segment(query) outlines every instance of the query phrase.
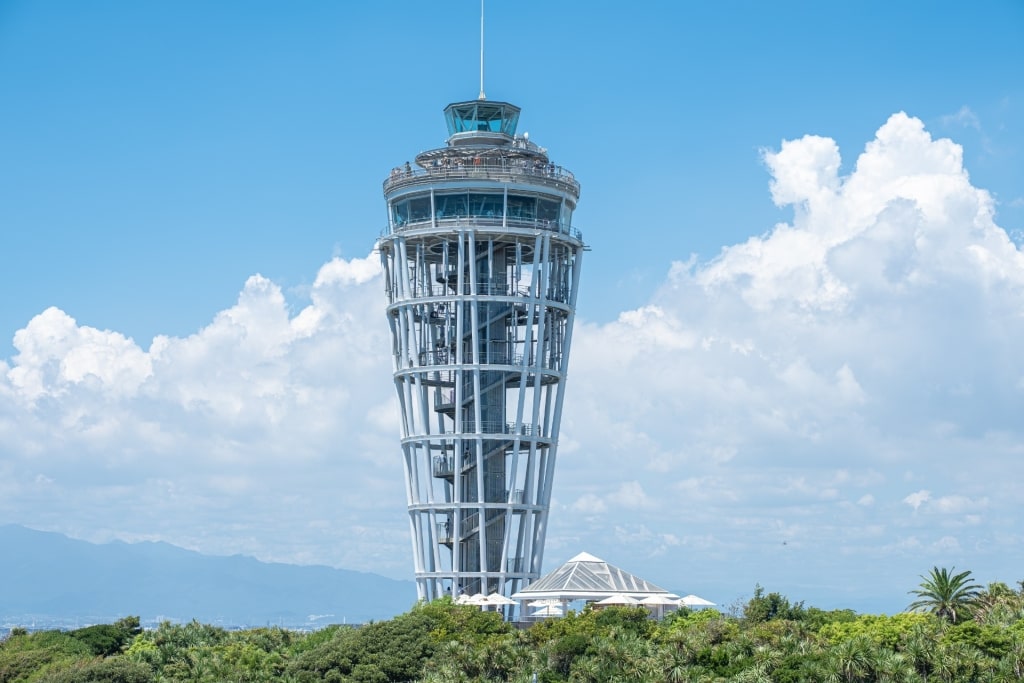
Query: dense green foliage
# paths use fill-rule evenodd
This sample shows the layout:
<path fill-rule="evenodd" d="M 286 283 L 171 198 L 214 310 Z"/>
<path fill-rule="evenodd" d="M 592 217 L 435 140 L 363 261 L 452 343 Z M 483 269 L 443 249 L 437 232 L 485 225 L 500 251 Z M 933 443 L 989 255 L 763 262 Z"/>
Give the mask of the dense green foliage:
<path fill-rule="evenodd" d="M 87 645 L 95 656 L 109 656 L 119 652 L 137 635 L 141 632 L 139 617 L 128 617 L 118 621 L 111 625 L 95 625 L 72 631 L 68 634 Z"/>
<path fill-rule="evenodd" d="M 996 583 L 975 591 L 967 610 L 958 604 L 956 620 L 939 610 L 886 615 L 858 615 L 848 610 L 822 611 L 757 587 L 740 615 L 726 615 L 714 610 L 679 610 L 656 623 L 643 608 L 589 609 L 518 630 L 503 622 L 498 614 L 452 603 L 449 598 L 418 606 L 394 619 L 357 627 L 333 626 L 309 634 L 272 628 L 231 631 L 199 623 L 161 625 L 152 631 L 140 631 L 135 617 L 69 632 L 17 630 L 0 643 L 0 683 L 38 683 L 305 682 L 320 681 L 379 683 L 414 681 L 437 683 L 501 681 L 528 683 L 536 672 L 538 681 L 550 683 L 619 682 L 682 682 L 865 683 L 877 681 L 923 683 L 1024 681 L 1024 589 Z"/>

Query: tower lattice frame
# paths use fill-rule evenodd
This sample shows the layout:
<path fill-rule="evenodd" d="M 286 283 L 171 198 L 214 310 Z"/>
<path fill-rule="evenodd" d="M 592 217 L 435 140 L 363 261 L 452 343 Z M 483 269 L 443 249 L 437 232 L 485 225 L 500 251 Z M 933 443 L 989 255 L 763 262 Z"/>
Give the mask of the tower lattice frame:
<path fill-rule="evenodd" d="M 393 346 L 393 373 L 400 409 L 400 431 L 418 597 L 431 600 L 450 592 L 512 594 L 540 576 L 584 242 L 571 221 L 581 190 L 572 173 L 550 162 L 546 150 L 515 133 L 520 110 L 512 104 L 482 100 L 451 104 L 444 110 L 450 136 L 445 147 L 418 154 L 414 163 L 395 168 L 383 184 L 389 221 L 377 244 L 383 268 Z"/>

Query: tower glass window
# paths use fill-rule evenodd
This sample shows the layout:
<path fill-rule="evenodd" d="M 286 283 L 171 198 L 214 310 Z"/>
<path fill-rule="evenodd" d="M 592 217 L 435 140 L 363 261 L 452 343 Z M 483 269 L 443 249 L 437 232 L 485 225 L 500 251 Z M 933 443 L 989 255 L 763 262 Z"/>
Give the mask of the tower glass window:
<path fill-rule="evenodd" d="M 446 108 L 445 113 L 449 134 L 472 132 L 483 132 L 500 133 L 511 137 L 515 135 L 520 111 L 518 107 L 507 103 L 476 100 L 476 101 L 452 104 Z"/>

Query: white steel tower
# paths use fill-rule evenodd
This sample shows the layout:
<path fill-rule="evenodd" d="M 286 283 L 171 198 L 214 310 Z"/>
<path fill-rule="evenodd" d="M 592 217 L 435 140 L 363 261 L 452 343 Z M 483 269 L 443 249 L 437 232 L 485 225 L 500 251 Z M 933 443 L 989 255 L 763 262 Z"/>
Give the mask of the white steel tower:
<path fill-rule="evenodd" d="M 512 104 L 482 99 L 450 104 L 445 110 L 449 137 L 445 147 L 418 154 L 414 163 L 395 168 L 384 183 L 389 222 L 377 244 L 382 260 L 393 345 L 393 370 L 401 414 L 400 428 L 418 595 L 428 601 L 450 592 L 512 594 L 540 576 L 583 244 L 571 221 L 581 189 L 571 173 L 549 161 L 547 151 L 516 132 L 520 109 Z"/>

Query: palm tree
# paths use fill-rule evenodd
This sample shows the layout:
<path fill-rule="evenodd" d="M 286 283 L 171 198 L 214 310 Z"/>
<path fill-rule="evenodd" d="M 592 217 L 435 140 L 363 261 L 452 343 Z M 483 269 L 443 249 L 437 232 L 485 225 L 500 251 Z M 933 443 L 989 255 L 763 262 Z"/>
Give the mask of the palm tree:
<path fill-rule="evenodd" d="M 875 654 L 872 664 L 874 679 L 877 683 L 899 683 L 917 679 L 916 672 L 913 665 L 908 656 L 902 653 L 890 651 L 886 649 L 879 649 Z"/>
<path fill-rule="evenodd" d="M 660 663 L 663 679 L 668 683 L 682 683 L 687 680 L 687 676 L 689 661 L 685 654 L 678 650 L 674 651 L 667 649 L 660 650 Z"/>
<path fill-rule="evenodd" d="M 989 584 L 987 588 L 979 593 L 975 606 L 972 611 L 972 616 L 977 623 L 1000 627 L 1008 627 L 1024 617 L 1024 593 L 1017 592 L 1004 583 L 1000 582 L 994 582 Z"/>
<path fill-rule="evenodd" d="M 935 669 L 933 658 L 936 634 L 919 626 L 912 629 L 905 641 L 902 652 L 907 656 L 910 663 L 922 681 L 928 683 L 930 675 Z"/>
<path fill-rule="evenodd" d="M 870 675 L 872 662 L 875 655 L 875 647 L 872 641 L 865 636 L 856 636 L 850 639 L 842 641 L 828 651 L 827 665 L 829 669 L 829 679 L 849 683 L 858 683 L 869 679 Z"/>
<path fill-rule="evenodd" d="M 911 611 L 927 611 L 947 620 L 951 623 L 956 623 L 959 617 L 964 616 L 970 611 L 982 587 L 978 584 L 971 583 L 970 571 L 953 574 L 956 568 L 950 569 L 934 567 L 929 576 L 921 575 L 922 581 L 920 589 L 909 592 L 919 598 L 907 608 Z"/>
<path fill-rule="evenodd" d="M 985 666 L 987 660 L 979 651 L 972 647 L 962 643 L 943 643 L 939 644 L 935 651 L 935 673 L 938 678 L 945 683 L 954 683 L 960 681 L 975 681 Z"/>
<path fill-rule="evenodd" d="M 1024 678 L 1024 639 L 1015 637 L 1010 650 L 1002 659 L 999 664 L 1000 671 L 1005 674 L 1007 680 L 1019 680 Z"/>

